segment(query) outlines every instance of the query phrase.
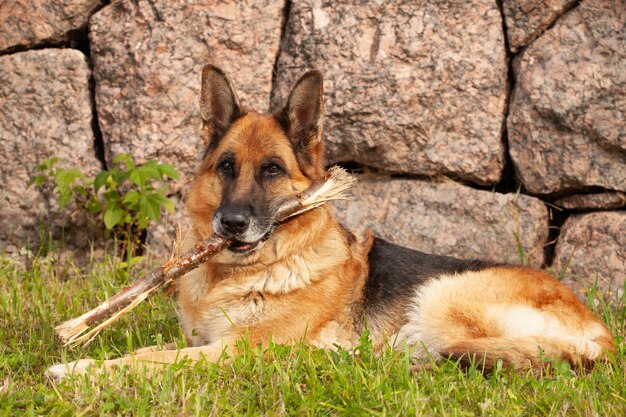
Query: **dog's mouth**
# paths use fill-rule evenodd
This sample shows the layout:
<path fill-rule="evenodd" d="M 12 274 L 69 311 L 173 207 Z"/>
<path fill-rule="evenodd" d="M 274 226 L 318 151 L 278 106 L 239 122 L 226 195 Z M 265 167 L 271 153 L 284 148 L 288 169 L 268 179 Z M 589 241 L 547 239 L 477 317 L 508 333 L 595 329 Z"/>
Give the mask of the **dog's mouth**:
<path fill-rule="evenodd" d="M 269 239 L 273 228 L 268 231 L 268 232 L 264 234 L 262 238 L 256 241 L 252 242 L 245 242 L 237 240 L 232 240 L 232 243 L 229 245 L 228 250 L 235 253 L 240 254 L 244 254 L 253 252 L 261 243 Z"/>
<path fill-rule="evenodd" d="M 238 241 L 234 240 L 228 248 L 231 251 L 235 253 L 239 253 L 241 254 L 253 251 L 259 245 L 261 241 L 260 240 L 255 242 L 250 243 Z"/>

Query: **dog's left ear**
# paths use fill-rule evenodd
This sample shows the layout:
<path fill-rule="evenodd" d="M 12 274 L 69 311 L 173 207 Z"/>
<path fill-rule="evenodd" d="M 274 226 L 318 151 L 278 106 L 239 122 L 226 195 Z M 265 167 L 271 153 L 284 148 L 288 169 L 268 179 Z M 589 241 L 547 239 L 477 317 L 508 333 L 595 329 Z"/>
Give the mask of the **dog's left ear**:
<path fill-rule="evenodd" d="M 291 90 L 285 106 L 277 117 L 280 122 L 287 131 L 301 168 L 307 177 L 315 180 L 324 174 L 324 149 L 322 137 L 323 125 L 323 77 L 320 71 L 312 70 L 307 72 L 296 81 Z"/>

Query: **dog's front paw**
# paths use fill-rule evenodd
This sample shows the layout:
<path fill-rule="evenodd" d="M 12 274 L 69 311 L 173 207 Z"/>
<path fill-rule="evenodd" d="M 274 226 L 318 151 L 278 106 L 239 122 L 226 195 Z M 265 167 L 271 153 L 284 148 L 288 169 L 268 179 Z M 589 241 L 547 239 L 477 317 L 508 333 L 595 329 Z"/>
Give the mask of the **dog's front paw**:
<path fill-rule="evenodd" d="M 73 362 L 57 364 L 50 367 L 46 370 L 45 375 L 57 382 L 67 376 L 72 375 L 80 375 L 86 373 L 89 366 L 97 362 L 96 360 L 90 359 L 81 359 Z"/>

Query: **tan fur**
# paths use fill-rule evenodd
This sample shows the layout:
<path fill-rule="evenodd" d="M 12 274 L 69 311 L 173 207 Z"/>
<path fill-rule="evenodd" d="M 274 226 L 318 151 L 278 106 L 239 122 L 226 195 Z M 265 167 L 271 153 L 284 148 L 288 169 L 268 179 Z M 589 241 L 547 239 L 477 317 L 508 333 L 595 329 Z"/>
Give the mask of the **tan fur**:
<path fill-rule="evenodd" d="M 372 245 L 372 237 L 355 238 L 338 224 L 326 206 L 293 218 L 278 227 L 249 254 L 224 251 L 177 282 L 180 319 L 188 347 L 179 351 L 169 344 L 165 349 L 147 348 L 127 357 L 103 362 L 108 370 L 121 365 L 154 367 L 184 358 L 217 361 L 225 350 L 235 356 L 237 339 L 244 336 L 253 344 L 266 345 L 271 338 L 278 343 L 304 342 L 327 348 L 337 345 L 349 348 L 355 344 L 363 329 L 365 288 L 368 275 L 368 254 Z M 573 363 L 589 364 L 615 350 L 610 332 L 575 296 L 568 288 L 542 272 L 522 267 L 498 267 L 433 278 L 407 296 L 408 304 L 392 306 L 374 317 L 367 317 L 373 343 L 377 348 L 392 342 L 398 346 L 411 345 L 418 357 L 482 357 L 489 368 L 497 358 L 516 369 L 541 368 L 542 356 L 563 358 Z M 229 153 L 237 156 L 237 177 L 228 197 L 245 199 L 259 179 L 259 170 L 268 156 L 279 158 L 288 173 L 269 182 L 266 198 L 273 200 L 302 191 L 323 172 L 321 132 L 321 77 L 315 73 L 296 82 L 286 106 L 291 123 L 302 123 L 287 135 L 273 116 L 249 112 L 232 122 L 230 113 L 238 109 L 237 99 L 230 82 L 218 68 L 208 66 L 204 72 L 202 97 L 203 139 L 210 148 L 193 181 L 186 206 L 195 226 L 185 241 L 185 249 L 213 234 L 213 218 L 225 196 L 224 183 L 218 172 L 219 156 Z M 49 374 L 59 377 L 71 372 L 84 372 L 93 361 L 83 360 L 50 368 Z M 300 136 L 301 143 L 294 144 L 291 135 L 300 135 L 302 125 L 313 132 Z M 221 131 L 225 134 L 215 143 L 214 134 Z M 296 154 L 298 146 L 307 152 Z"/>
<path fill-rule="evenodd" d="M 542 358 L 557 358 L 567 360 L 574 365 L 579 363 L 588 364 L 604 356 L 606 352 L 614 352 L 612 337 L 606 326 L 589 311 L 576 297 L 571 290 L 543 272 L 523 267 L 491 267 L 483 271 L 444 276 L 430 282 L 417 290 L 409 320 L 399 331 L 397 339 L 412 346 L 417 346 L 416 355 L 424 358 L 430 356 L 436 359 L 447 356 L 475 356 L 479 362 L 487 355 L 486 365 L 489 369 L 496 359 L 502 359 L 505 364 L 517 369 L 540 369 L 543 365 Z"/>

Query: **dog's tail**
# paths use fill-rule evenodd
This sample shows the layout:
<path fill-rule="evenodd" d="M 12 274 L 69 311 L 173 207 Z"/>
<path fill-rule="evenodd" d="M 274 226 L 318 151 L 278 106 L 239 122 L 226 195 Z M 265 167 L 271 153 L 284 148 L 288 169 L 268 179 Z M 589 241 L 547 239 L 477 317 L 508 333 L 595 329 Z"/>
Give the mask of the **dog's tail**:
<path fill-rule="evenodd" d="M 573 369 L 580 369 L 587 370 L 592 368 L 596 361 L 605 359 L 609 352 L 615 353 L 615 348 L 611 337 L 604 335 L 591 340 L 576 340 L 546 337 L 491 337 L 472 339 L 453 344 L 442 350 L 441 355 L 457 361 L 464 368 L 468 368 L 473 364 L 486 373 L 492 372 L 497 365 L 498 360 L 502 361 L 502 366 L 521 371 L 531 370 L 537 373 L 543 373 L 554 360 L 563 360 L 569 362 Z"/>

